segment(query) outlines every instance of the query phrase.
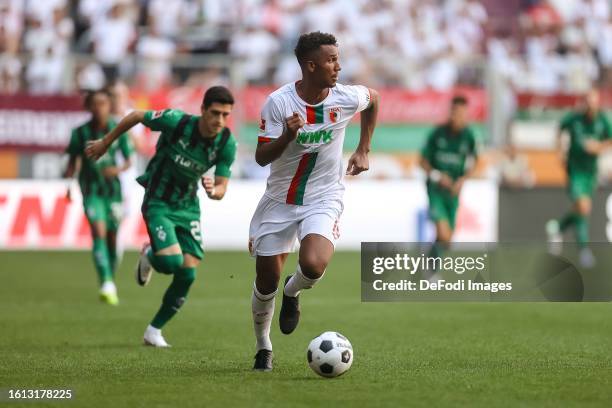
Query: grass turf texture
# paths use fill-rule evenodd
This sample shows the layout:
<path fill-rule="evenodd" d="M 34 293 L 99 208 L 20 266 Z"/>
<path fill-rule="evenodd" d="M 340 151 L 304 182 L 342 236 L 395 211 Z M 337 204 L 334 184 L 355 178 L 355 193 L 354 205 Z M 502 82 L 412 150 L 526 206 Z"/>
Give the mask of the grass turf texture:
<path fill-rule="evenodd" d="M 507 304 L 407 303 L 361 304 L 358 253 L 337 253 L 325 277 L 315 289 L 302 295 L 302 319 L 299 328 L 289 337 L 278 332 L 278 302 L 272 332 L 276 358 L 273 373 L 252 373 L 253 347 L 250 299 L 254 262 L 244 253 L 208 252 L 185 307 L 163 332 L 174 348 L 165 351 L 141 346 L 142 331 L 157 308 L 170 278 L 157 274 L 148 288 L 137 287 L 131 271 L 137 254 L 126 254 L 118 275 L 120 307 L 110 307 L 98 303 L 95 276 L 88 252 L 0 252 L 0 388 L 72 388 L 75 395 L 73 401 L 25 403 L 21 406 L 147 407 L 286 406 L 445 406 L 610 406 L 612 399 L 612 304 Z M 355 350 L 355 364 L 345 376 L 330 380 L 317 377 L 306 364 L 306 347 L 312 338 L 326 330 L 340 331 L 351 340 Z M 290 258 L 285 271 L 292 269 L 296 258 Z M 0 401 L 0 406 L 18 406 Z"/>

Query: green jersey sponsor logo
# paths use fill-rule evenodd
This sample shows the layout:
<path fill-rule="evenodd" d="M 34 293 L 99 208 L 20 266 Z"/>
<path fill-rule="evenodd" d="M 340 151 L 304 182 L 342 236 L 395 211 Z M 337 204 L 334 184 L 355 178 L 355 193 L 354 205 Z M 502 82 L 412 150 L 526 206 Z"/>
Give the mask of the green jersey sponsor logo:
<path fill-rule="evenodd" d="M 332 141 L 332 130 L 330 129 L 328 130 L 319 130 L 312 132 L 302 132 L 298 134 L 296 141 L 297 143 L 302 145 L 311 144 L 317 144 L 321 143 L 326 144 Z"/>

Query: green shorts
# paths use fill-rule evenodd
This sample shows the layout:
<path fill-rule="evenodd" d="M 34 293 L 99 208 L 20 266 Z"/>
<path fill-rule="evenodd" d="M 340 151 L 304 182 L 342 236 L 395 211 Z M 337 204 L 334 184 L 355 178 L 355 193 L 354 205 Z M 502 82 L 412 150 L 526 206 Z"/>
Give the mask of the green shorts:
<path fill-rule="evenodd" d="M 142 204 L 142 211 L 153 251 L 155 252 L 178 243 L 183 254 L 189 254 L 201 259 L 204 255 L 202 244 L 199 203 L 195 202 L 191 205 L 179 208 L 174 208 L 159 200 L 151 199 Z"/>
<path fill-rule="evenodd" d="M 104 222 L 108 231 L 117 231 L 123 215 L 123 203 L 119 200 L 114 200 L 109 198 L 96 196 L 89 196 L 84 198 L 83 203 L 85 214 L 91 226 L 95 222 Z"/>
<path fill-rule="evenodd" d="M 429 200 L 429 215 L 433 222 L 447 221 L 452 231 L 454 230 L 456 222 L 456 215 L 459 204 L 459 197 L 453 195 L 448 191 L 428 182 L 427 189 Z"/>
<path fill-rule="evenodd" d="M 568 172 L 568 191 L 571 198 L 574 201 L 580 198 L 586 197 L 591 198 L 597 185 L 597 174 L 592 172 L 578 171 L 574 171 Z"/>

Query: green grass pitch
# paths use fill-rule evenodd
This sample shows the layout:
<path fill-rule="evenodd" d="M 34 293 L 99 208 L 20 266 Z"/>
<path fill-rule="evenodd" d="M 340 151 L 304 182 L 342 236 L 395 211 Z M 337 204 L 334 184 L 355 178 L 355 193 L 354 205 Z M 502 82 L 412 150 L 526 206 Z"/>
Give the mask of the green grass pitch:
<path fill-rule="evenodd" d="M 612 303 L 575 304 L 403 303 L 360 303 L 359 253 L 337 253 L 320 285 L 302 295 L 302 320 L 296 332 L 287 337 L 279 333 L 276 313 L 272 331 L 276 366 L 272 373 L 252 373 L 253 345 L 250 300 L 254 263 L 245 253 L 208 252 L 185 307 L 163 331 L 173 349 L 161 350 L 141 346 L 141 334 L 157 308 L 170 277 L 156 275 L 148 288 L 137 287 L 131 271 L 137 254 L 127 253 L 117 276 L 121 306 L 111 307 L 98 303 L 95 276 L 88 252 L 0 252 L 0 388 L 72 388 L 75 394 L 73 401 L 25 403 L 21 406 L 138 407 L 224 407 L 409 406 L 549 406 L 612 407 Z M 349 373 L 334 380 L 319 378 L 307 366 L 305 354 L 308 341 L 325 330 L 336 330 L 349 337 L 355 349 L 355 361 Z M 290 257 L 285 271 L 292 269 L 296 258 Z M 0 401 L 0 407 L 19 405 Z"/>

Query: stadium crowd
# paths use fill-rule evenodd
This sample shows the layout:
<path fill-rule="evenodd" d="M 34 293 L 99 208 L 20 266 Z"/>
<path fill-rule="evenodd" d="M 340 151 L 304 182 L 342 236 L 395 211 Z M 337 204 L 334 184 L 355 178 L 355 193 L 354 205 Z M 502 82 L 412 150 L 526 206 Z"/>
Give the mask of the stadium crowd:
<path fill-rule="evenodd" d="M 101 86 L 107 80 L 121 77 L 149 89 L 165 84 L 183 82 L 202 70 L 201 66 L 182 67 L 177 61 L 189 61 L 189 56 L 219 54 L 229 55 L 243 62 L 242 76 L 250 84 L 284 83 L 296 77 L 298 69 L 291 50 L 300 32 L 319 30 L 335 33 L 342 46 L 343 80 L 379 86 L 398 86 L 418 90 L 424 89 L 447 90 L 458 83 L 482 85 L 483 69 L 487 61 L 501 73 L 515 89 L 545 93 L 584 91 L 595 81 L 612 83 L 612 18 L 609 0 L 229 0 L 0 0 L 0 90 L 5 93 L 26 90 L 31 93 L 48 94 Z"/>

